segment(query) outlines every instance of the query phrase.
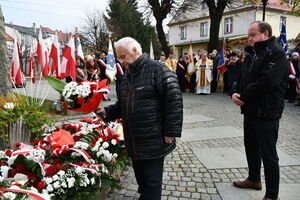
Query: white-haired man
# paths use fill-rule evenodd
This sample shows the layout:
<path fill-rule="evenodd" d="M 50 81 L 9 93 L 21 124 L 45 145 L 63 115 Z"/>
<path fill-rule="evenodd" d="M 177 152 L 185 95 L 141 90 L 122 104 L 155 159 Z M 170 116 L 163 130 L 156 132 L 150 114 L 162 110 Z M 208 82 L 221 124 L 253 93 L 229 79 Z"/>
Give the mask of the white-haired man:
<path fill-rule="evenodd" d="M 125 145 L 128 153 L 132 160 L 135 176 L 139 187 L 138 191 L 140 194 L 140 200 L 161 200 L 162 180 L 164 157 L 172 151 L 175 147 L 175 137 L 180 137 L 182 129 L 183 111 L 182 97 L 177 78 L 175 73 L 171 72 L 165 65 L 157 61 L 150 59 L 146 54 L 142 54 L 142 49 L 139 43 L 131 37 L 125 37 L 114 43 L 118 60 L 126 69 L 125 77 L 121 84 L 118 100 L 115 104 L 107 107 L 98 109 L 95 113 L 102 113 L 109 120 L 113 120 L 121 117 L 124 130 Z"/>

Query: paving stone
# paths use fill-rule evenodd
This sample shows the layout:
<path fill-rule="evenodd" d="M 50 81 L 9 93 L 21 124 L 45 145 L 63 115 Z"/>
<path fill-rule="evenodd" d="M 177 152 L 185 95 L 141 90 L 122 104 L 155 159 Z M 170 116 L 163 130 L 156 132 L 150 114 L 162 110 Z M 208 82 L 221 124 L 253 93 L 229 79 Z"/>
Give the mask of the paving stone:
<path fill-rule="evenodd" d="M 209 121 L 213 120 L 213 119 L 203 115 L 199 114 L 193 115 L 187 115 L 189 114 L 185 115 L 184 114 L 183 123 L 193 123 L 198 122 Z"/>
<path fill-rule="evenodd" d="M 243 136 L 243 134 L 242 130 L 237 129 L 233 127 L 227 126 L 222 126 L 220 127 L 200 128 L 191 129 L 187 129 L 183 130 L 182 134 L 182 138 L 181 138 L 184 142 L 201 140 L 216 139 L 222 138 L 239 137 Z"/>

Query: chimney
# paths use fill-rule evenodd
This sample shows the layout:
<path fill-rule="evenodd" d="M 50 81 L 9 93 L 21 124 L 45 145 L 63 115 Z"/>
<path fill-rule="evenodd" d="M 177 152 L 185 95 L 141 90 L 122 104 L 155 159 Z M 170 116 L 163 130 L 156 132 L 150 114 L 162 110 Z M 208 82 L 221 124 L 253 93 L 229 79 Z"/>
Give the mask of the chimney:
<path fill-rule="evenodd" d="M 32 26 L 34 33 L 36 33 L 36 24 L 34 22 Z"/>

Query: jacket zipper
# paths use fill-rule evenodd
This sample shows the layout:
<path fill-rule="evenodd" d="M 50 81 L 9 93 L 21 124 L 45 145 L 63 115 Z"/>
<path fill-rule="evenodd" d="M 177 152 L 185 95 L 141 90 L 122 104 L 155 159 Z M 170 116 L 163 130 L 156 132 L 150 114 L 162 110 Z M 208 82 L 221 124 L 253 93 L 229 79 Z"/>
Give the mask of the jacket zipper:
<path fill-rule="evenodd" d="M 126 114 L 128 123 L 129 132 L 130 140 L 132 141 L 133 155 L 135 157 L 136 157 L 136 153 L 134 140 L 131 129 L 129 115 L 128 116 L 129 108 L 130 99 L 133 99 L 132 96 L 133 79 L 133 76 L 130 72 L 129 78 L 130 77 L 129 87 L 129 91 L 127 103 L 127 110 Z M 133 105 L 131 109 L 133 112 Z"/>

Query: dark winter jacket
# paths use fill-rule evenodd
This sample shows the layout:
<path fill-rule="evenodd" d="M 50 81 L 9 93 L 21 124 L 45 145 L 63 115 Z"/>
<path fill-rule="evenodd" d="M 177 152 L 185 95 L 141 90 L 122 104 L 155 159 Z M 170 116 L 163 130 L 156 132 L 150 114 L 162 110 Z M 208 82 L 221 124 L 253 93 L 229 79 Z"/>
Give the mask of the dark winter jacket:
<path fill-rule="evenodd" d="M 284 105 L 284 100 L 287 81 L 288 73 L 288 64 L 285 53 L 282 48 L 274 43 L 275 38 L 273 36 L 268 40 L 255 43 L 254 48 L 250 47 L 246 47 L 246 57 L 242 67 L 240 81 L 239 79 L 233 88 L 232 93 L 236 92 L 241 94 L 239 99 L 246 103 L 241 107 L 242 114 L 263 118 L 278 119 L 282 116 Z"/>
<path fill-rule="evenodd" d="M 122 118 L 123 128 L 126 147 L 130 157 L 135 160 L 152 159 L 162 157 L 171 152 L 175 147 L 175 141 L 171 144 L 166 144 L 164 138 L 165 136 L 174 137 L 180 137 L 182 129 L 183 109 L 182 96 L 175 73 L 172 72 L 163 64 L 148 58 L 148 56 L 144 54 L 137 59 L 134 63 L 130 64 L 129 69 L 126 73 L 124 79 L 121 84 L 119 98 L 117 102 L 113 105 L 106 107 L 107 117 L 110 120 Z"/>

